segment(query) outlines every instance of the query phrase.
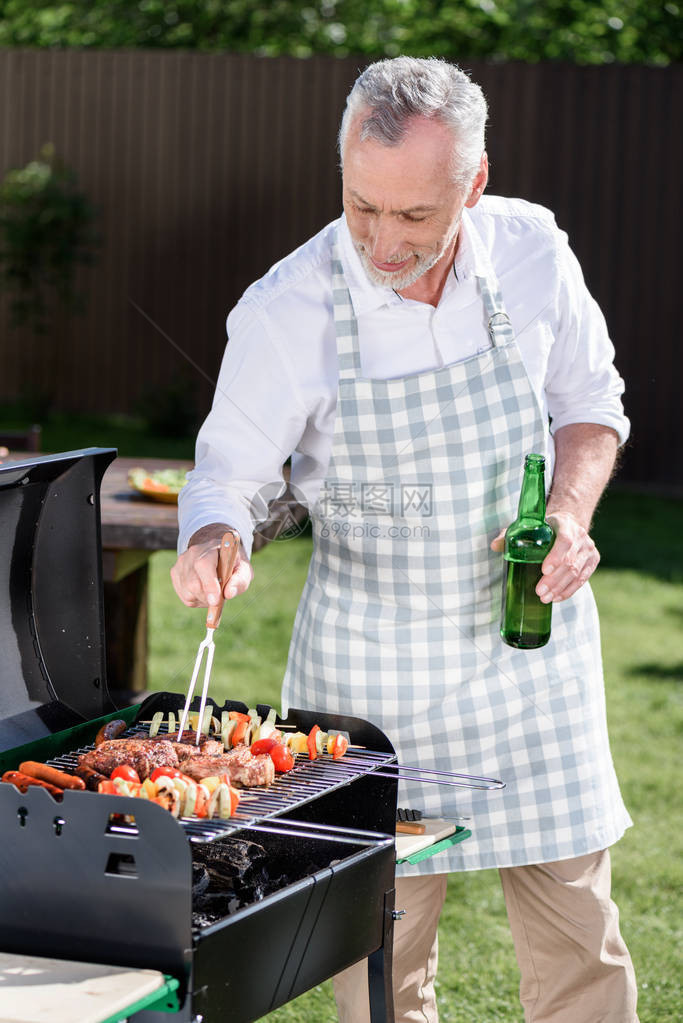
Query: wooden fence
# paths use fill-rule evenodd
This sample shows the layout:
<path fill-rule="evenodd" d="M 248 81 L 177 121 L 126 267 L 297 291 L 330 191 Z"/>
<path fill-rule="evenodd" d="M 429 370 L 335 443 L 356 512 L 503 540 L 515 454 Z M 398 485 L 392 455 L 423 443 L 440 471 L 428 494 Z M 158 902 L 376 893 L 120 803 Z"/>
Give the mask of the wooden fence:
<path fill-rule="evenodd" d="M 196 386 L 200 413 L 208 407 L 223 348 L 225 315 L 247 285 L 340 212 L 340 192 L 334 137 L 345 97 L 364 59 L 278 58 L 157 51 L 44 51 L 0 50 L 0 173 L 28 162 L 48 140 L 77 172 L 81 185 L 98 209 L 102 244 L 97 264 L 81 274 L 89 301 L 84 316 L 58 317 L 43 338 L 8 328 L 6 300 L 0 304 L 0 402 L 15 400 L 22 392 L 49 393 L 60 410 L 131 412 L 149 390 L 162 392 L 179 379 Z M 551 206 L 580 258 L 589 287 L 603 307 L 617 351 L 617 365 L 627 381 L 627 409 L 633 423 L 633 438 L 620 473 L 623 480 L 669 487 L 683 482 L 683 434 L 679 392 L 683 375 L 678 308 L 681 190 L 681 68 L 462 63 L 485 89 L 490 105 L 491 192 L 519 196 Z"/>

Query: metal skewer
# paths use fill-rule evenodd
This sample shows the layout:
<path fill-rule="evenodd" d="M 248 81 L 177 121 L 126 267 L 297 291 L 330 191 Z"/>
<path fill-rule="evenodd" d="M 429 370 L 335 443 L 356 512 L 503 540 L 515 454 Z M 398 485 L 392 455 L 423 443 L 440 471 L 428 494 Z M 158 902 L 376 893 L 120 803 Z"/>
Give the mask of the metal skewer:
<path fill-rule="evenodd" d="M 397 777 L 409 780 L 479 789 L 501 789 L 505 787 L 505 783 L 498 779 L 438 770 L 408 766 L 396 763 L 385 763 L 381 765 L 383 771 L 372 771 L 371 768 L 378 762 L 370 758 L 354 755 L 348 758 L 349 763 L 370 769 L 367 771 L 375 776 L 392 778 Z M 396 774 L 387 773 L 394 770 Z"/>
<path fill-rule="evenodd" d="M 195 744 L 199 745 L 200 734 L 206 702 L 211 671 L 215 649 L 213 635 L 219 624 L 224 602 L 224 588 L 232 573 L 239 549 L 240 539 L 236 532 L 230 531 L 225 533 L 221 541 L 219 552 L 218 573 L 221 586 L 219 601 L 208 609 L 206 621 L 207 631 L 205 639 L 200 643 L 179 727 L 178 742 L 182 742 L 182 737 L 205 650 L 207 654 Z"/>
<path fill-rule="evenodd" d="M 461 775 L 453 775 L 453 780 L 444 780 L 426 776 L 421 773 L 403 773 L 399 771 L 395 774 L 386 773 L 382 771 L 367 772 L 370 777 L 376 777 L 396 779 L 396 778 L 420 782 L 427 784 L 435 784 L 481 790 L 500 789 L 505 788 L 505 783 L 495 779 L 476 779 L 472 777 L 470 781 L 461 780 L 469 777 Z M 391 768 L 394 765 L 382 765 Z"/>

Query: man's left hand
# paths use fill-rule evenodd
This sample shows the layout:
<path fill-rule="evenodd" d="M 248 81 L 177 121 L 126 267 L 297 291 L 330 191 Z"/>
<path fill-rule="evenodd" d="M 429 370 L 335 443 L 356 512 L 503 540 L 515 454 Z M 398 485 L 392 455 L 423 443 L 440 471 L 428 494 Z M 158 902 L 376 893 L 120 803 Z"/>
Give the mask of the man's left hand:
<path fill-rule="evenodd" d="M 536 587 L 536 592 L 543 603 L 564 601 L 573 595 L 592 575 L 600 560 L 600 555 L 592 539 L 586 529 L 570 514 L 565 512 L 556 512 L 546 516 L 555 531 L 556 539 L 552 547 L 542 564 L 543 577 Z M 505 529 L 491 543 L 491 550 L 503 552 Z"/>

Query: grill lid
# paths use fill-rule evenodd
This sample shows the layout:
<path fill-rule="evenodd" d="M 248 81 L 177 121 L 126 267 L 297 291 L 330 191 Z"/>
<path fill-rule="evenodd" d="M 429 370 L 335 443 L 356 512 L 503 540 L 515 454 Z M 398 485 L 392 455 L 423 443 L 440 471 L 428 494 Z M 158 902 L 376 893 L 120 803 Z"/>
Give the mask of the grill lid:
<path fill-rule="evenodd" d="M 115 449 L 90 448 L 0 464 L 0 689 L 0 750 L 9 749 L 105 713 L 108 708 L 106 689 L 99 491 L 104 472 L 116 455 Z"/>

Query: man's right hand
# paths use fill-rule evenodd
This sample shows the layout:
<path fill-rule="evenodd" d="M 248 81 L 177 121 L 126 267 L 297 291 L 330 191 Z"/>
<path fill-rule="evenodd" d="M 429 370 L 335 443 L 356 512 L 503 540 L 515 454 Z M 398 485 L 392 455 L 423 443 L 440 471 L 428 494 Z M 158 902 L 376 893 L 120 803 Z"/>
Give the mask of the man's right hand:
<path fill-rule="evenodd" d="M 191 538 L 188 548 L 179 558 L 171 570 L 171 579 L 175 590 L 181 601 L 188 607 L 206 607 L 217 604 L 220 597 L 220 582 L 218 576 L 218 557 L 222 537 L 231 527 L 225 524 L 214 523 L 198 530 Z M 240 542 L 240 549 L 230 578 L 225 585 L 224 594 L 226 600 L 246 591 L 253 577 L 253 569 Z"/>

